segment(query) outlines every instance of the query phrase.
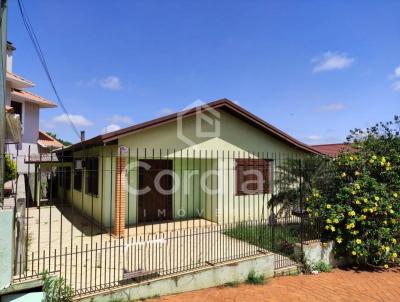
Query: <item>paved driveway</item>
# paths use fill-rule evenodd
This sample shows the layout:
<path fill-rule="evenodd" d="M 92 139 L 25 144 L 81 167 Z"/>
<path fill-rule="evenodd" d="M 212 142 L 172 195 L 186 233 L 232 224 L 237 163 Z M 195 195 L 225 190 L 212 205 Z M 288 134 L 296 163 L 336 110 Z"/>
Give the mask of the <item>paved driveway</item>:
<path fill-rule="evenodd" d="M 221 287 L 185 293 L 178 295 L 162 297 L 158 299 L 150 300 L 145 301 L 160 302 L 168 301 L 171 302 L 220 302 L 226 302 L 230 301 L 241 302 L 255 302 L 278 301 L 286 302 L 293 301 L 303 301 L 307 302 L 318 301 L 360 301 L 364 302 L 373 301 L 400 301 L 400 270 L 382 271 L 367 271 L 345 270 L 337 269 L 330 273 L 323 273 L 316 275 L 310 275 L 279 277 L 271 279 L 264 285 L 247 285 L 243 284 L 233 288 L 229 287 Z"/>

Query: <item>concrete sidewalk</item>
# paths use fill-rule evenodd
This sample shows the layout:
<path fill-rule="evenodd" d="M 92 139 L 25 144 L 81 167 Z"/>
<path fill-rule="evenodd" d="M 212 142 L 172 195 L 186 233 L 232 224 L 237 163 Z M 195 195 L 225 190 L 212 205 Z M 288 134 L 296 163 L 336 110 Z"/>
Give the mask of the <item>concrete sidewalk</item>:
<path fill-rule="evenodd" d="M 327 301 L 358 301 L 362 302 L 383 301 L 387 302 L 400 300 L 400 270 L 380 271 L 368 271 L 346 270 L 337 269 L 330 273 L 323 273 L 316 275 L 308 275 L 279 277 L 268 280 L 265 285 L 250 285 L 242 284 L 235 288 L 229 287 L 221 287 L 180 294 L 179 295 L 167 296 L 156 299 L 145 300 L 149 302 L 220 302 L 264 302 L 269 301 L 273 302 L 278 301 L 287 302 L 294 301 L 298 302 Z"/>

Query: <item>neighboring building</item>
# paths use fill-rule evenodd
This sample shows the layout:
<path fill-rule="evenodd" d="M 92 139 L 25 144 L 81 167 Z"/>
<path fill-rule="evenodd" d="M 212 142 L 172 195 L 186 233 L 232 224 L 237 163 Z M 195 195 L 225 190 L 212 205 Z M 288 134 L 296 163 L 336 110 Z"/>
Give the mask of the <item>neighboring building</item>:
<path fill-rule="evenodd" d="M 62 148 L 64 145 L 52 136 L 41 130 L 39 130 L 39 135 L 37 143 L 39 149 L 39 153 L 43 154 L 44 153 L 49 153 L 54 150 L 57 149 Z"/>
<path fill-rule="evenodd" d="M 315 149 L 295 139 L 225 98 L 199 107 L 169 115 L 150 121 L 98 136 L 57 151 L 59 171 L 57 195 L 59 200 L 70 202 L 86 216 L 109 229 L 117 236 L 124 236 L 125 226 L 169 220 L 201 218 L 218 223 L 226 223 L 233 220 L 242 221 L 268 216 L 267 203 L 274 189 L 272 172 L 279 164 L 279 160 L 286 155 L 296 158 L 318 153 Z M 163 186 L 169 187 L 179 178 L 182 184 L 178 190 L 165 194 L 158 194 L 151 183 L 157 182 L 157 171 L 173 171 L 174 175 L 163 180 Z M 263 185 L 251 194 L 241 191 L 240 184 L 248 180 L 246 173 L 250 168 L 258 170 L 263 179 Z M 212 135 L 197 135 L 198 115 L 208 115 L 205 119 L 206 128 L 218 124 L 219 132 Z M 199 175 L 212 171 L 216 172 L 205 181 L 218 192 L 204 192 L 199 189 L 201 180 Z M 142 196 L 136 195 L 135 190 L 140 188 L 151 187 L 151 192 Z M 148 169 L 137 168 L 137 164 L 149 165 Z M 187 177 L 193 173 L 198 176 Z M 189 144 L 184 140 L 193 142 Z"/>
<path fill-rule="evenodd" d="M 38 143 L 39 135 L 39 120 L 40 110 L 44 108 L 55 108 L 56 104 L 40 96 L 34 94 L 25 90 L 34 86 L 33 82 L 13 73 L 13 53 L 16 49 L 9 41 L 7 44 L 7 62 L 6 85 L 6 107 L 7 111 L 11 111 L 15 114 L 19 114 L 21 125 L 21 132 L 20 141 L 7 141 L 6 152 L 12 155 L 13 159 L 17 161 L 18 173 L 27 173 L 27 166 L 24 161 L 25 157 L 28 153 L 35 154 L 39 153 Z"/>
<path fill-rule="evenodd" d="M 337 143 L 333 144 L 327 144 L 313 145 L 312 147 L 321 153 L 327 155 L 331 157 L 335 157 L 341 153 L 341 152 L 345 152 L 354 150 L 354 148 L 352 148 L 350 144 L 346 143 Z"/>

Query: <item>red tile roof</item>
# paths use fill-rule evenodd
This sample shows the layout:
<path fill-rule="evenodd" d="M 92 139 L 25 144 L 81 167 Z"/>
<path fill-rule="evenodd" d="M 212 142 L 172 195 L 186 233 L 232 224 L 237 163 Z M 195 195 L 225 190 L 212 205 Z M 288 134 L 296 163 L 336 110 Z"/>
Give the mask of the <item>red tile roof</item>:
<path fill-rule="evenodd" d="M 312 145 L 314 146 L 311 146 L 319 152 L 326 155 L 333 157 L 337 156 L 340 152 L 347 151 L 353 151 L 354 149 L 350 144 L 346 143 L 336 143 L 334 144 L 330 144 Z"/>
<path fill-rule="evenodd" d="M 14 82 L 17 82 L 21 84 L 25 87 L 33 87 L 34 85 L 35 84 L 31 81 L 23 77 L 9 71 L 7 71 L 6 76 L 7 80 Z"/>
<path fill-rule="evenodd" d="M 54 103 L 42 97 L 27 91 L 16 89 L 12 89 L 11 94 L 12 96 L 21 98 L 30 102 L 37 104 L 41 107 L 46 108 L 53 108 L 58 106 Z"/>
<path fill-rule="evenodd" d="M 46 148 L 62 148 L 63 146 L 63 144 L 49 135 L 43 131 L 39 130 L 39 138 L 37 142 L 41 147 Z"/>

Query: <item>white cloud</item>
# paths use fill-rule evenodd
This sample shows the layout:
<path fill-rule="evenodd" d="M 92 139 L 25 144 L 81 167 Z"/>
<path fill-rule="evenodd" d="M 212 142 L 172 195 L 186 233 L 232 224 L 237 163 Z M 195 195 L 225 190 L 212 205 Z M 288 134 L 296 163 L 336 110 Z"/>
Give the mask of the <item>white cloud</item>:
<path fill-rule="evenodd" d="M 344 69 L 349 67 L 354 63 L 355 59 L 350 57 L 345 53 L 327 52 L 325 52 L 325 53 L 318 57 L 313 58 L 311 61 L 314 64 L 313 73 L 323 72 L 324 71 L 337 70 Z"/>
<path fill-rule="evenodd" d="M 331 104 L 327 104 L 318 108 L 317 111 L 322 112 L 339 111 L 343 110 L 347 107 L 342 103 L 329 103 Z"/>
<path fill-rule="evenodd" d="M 111 75 L 98 81 L 99 85 L 105 89 L 112 90 L 121 90 L 122 88 L 122 84 L 120 79 L 116 76 Z"/>
<path fill-rule="evenodd" d="M 80 86 L 84 86 L 89 87 L 99 86 L 105 89 L 110 90 L 121 90 L 123 87 L 122 82 L 119 77 L 112 75 L 111 75 L 101 79 L 94 78 L 86 81 L 82 80 L 76 83 Z"/>
<path fill-rule="evenodd" d="M 400 81 L 396 81 L 392 83 L 392 87 L 394 91 L 399 91 L 400 93 Z"/>
<path fill-rule="evenodd" d="M 165 108 L 161 109 L 161 110 L 157 112 L 157 115 L 162 116 L 168 115 L 175 112 L 173 109 L 169 108 Z"/>
<path fill-rule="evenodd" d="M 389 79 L 392 80 L 396 80 L 394 79 L 400 78 L 400 65 L 398 66 L 394 69 L 393 73 L 389 75 Z"/>
<path fill-rule="evenodd" d="M 311 135 L 307 137 L 309 139 L 307 140 L 314 141 L 319 141 L 323 138 L 319 135 Z"/>
<path fill-rule="evenodd" d="M 76 115 L 70 114 L 69 116 L 66 114 L 62 114 L 53 118 L 53 122 L 57 123 L 61 123 L 66 124 L 70 122 L 70 121 L 76 126 L 91 126 L 93 123 L 89 120 L 84 117 L 85 116 L 80 115 Z"/>
<path fill-rule="evenodd" d="M 119 130 L 122 128 L 119 125 L 115 124 L 111 124 L 107 126 L 102 129 L 101 133 L 104 134 L 115 131 Z"/>
<path fill-rule="evenodd" d="M 122 115 L 114 114 L 116 115 L 114 115 L 107 119 L 110 123 L 115 124 L 121 123 L 124 124 L 133 124 L 133 121 L 131 117 Z"/>

